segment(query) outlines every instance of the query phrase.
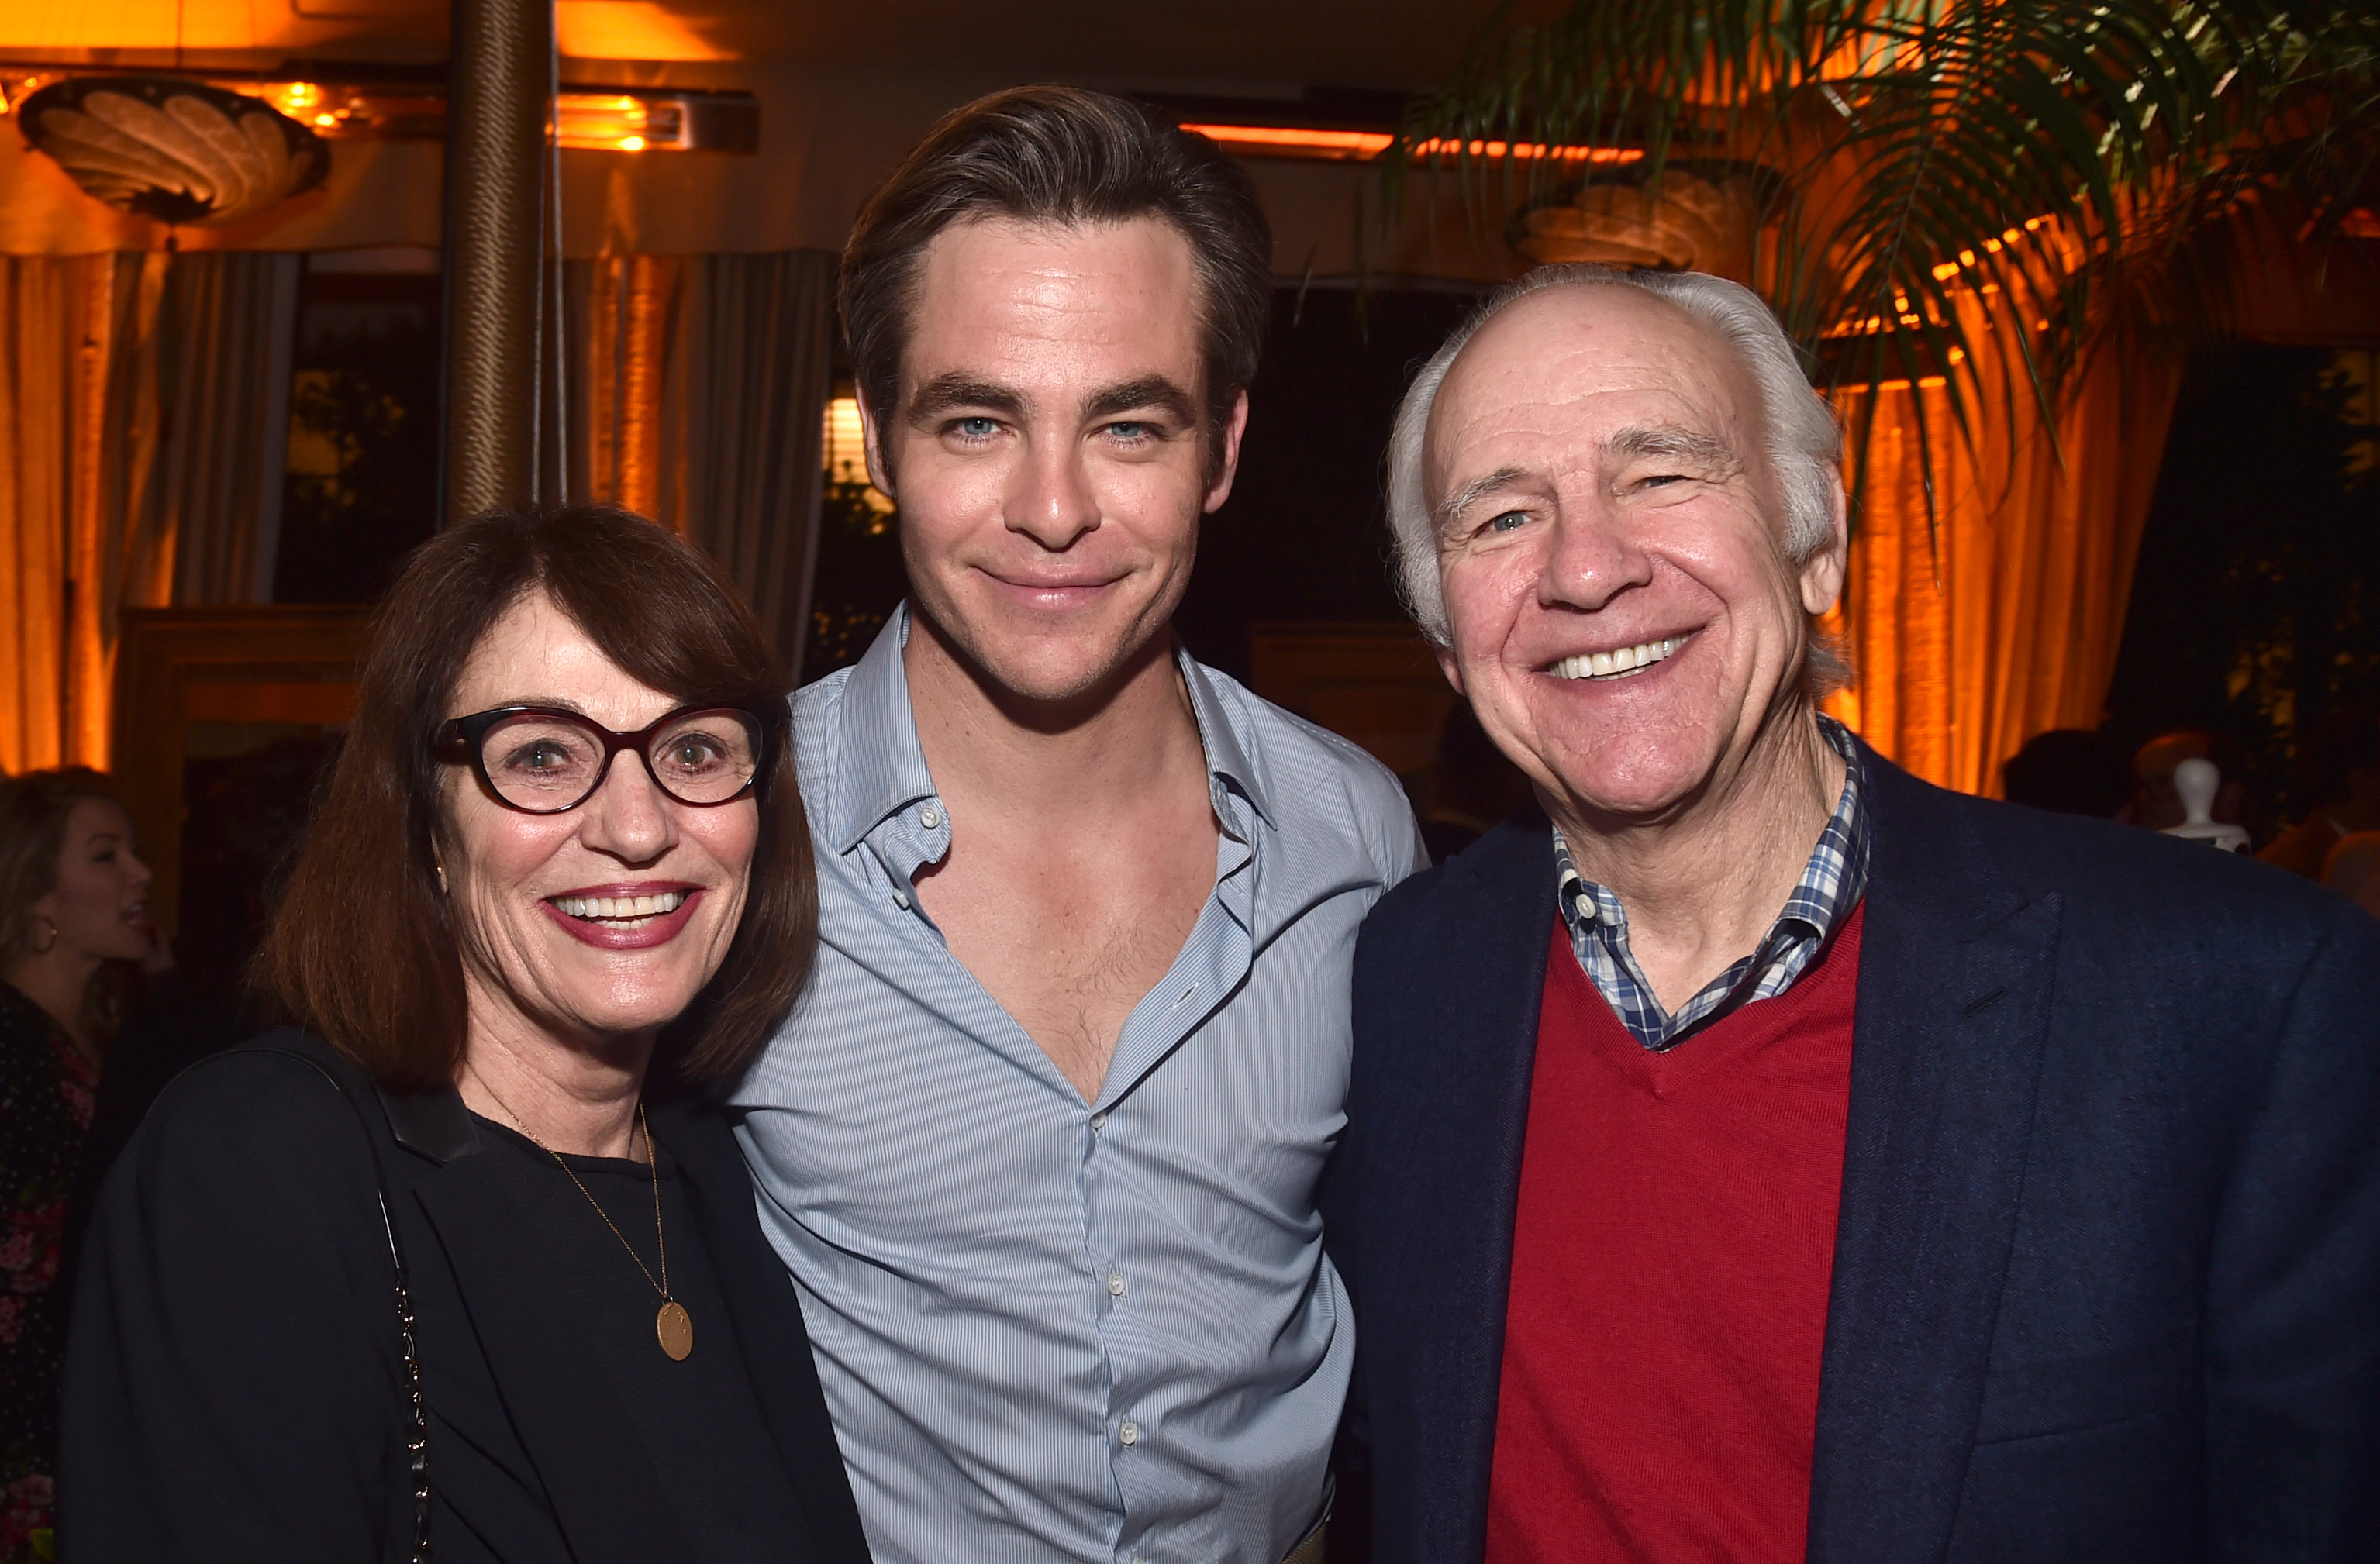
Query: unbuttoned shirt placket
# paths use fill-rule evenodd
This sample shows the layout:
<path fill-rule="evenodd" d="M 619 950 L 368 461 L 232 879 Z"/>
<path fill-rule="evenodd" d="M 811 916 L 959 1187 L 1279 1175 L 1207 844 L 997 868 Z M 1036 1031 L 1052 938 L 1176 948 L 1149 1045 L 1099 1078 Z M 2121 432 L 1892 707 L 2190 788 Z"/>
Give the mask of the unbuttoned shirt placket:
<path fill-rule="evenodd" d="M 1132 1094 L 1246 978 L 1254 955 L 1257 830 L 1254 809 L 1223 779 L 1209 772 L 1210 799 L 1219 822 L 1215 886 L 1168 975 L 1140 1000 L 1123 1025 L 1100 1092 L 1087 1104 L 1035 1040 L 987 991 L 978 1040 L 1007 1056 L 1079 1109 L 1078 1202 L 1084 1245 L 1084 1287 L 1105 1357 L 1108 1393 L 1102 1417 L 1083 1431 L 1099 1445 L 1113 1483 L 1114 1558 L 1123 1564 L 1159 1554 L 1165 1539 L 1125 1534 L 1131 1516 L 1178 1512 L 1182 1497 L 1166 1493 L 1171 1467 L 1160 1457 L 1165 1428 L 1144 1410 L 1162 1365 L 1162 1353 L 1146 1326 L 1147 1283 L 1138 1281 L 1139 1261 L 1162 1236 L 1136 1219 L 1128 1194 L 1115 1189 L 1117 1160 L 1133 1153 Z M 916 876 L 949 853 L 952 824 L 939 797 L 929 793 L 907 800 L 864 839 L 889 899 L 913 920 L 932 952 L 979 990 L 917 897 Z"/>

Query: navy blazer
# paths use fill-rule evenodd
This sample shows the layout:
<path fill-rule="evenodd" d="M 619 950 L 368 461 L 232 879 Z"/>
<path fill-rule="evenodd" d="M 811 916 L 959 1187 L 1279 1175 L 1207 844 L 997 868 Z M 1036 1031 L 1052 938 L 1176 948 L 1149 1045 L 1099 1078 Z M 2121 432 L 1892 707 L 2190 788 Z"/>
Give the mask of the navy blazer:
<path fill-rule="evenodd" d="M 1858 980 L 1846 1153 L 1819 1395 L 1807 1547 L 1816 1564 L 1932 1560 L 2372 1560 L 2380 1548 L 2380 921 L 2279 870 L 2150 832 L 1974 799 L 1925 784 L 1867 751 L 1873 850 Z M 1467 1564 L 1483 1557 L 1517 1190 L 1554 896 L 1549 831 L 1512 824 L 1386 896 L 1362 930 L 1354 969 L 1354 1056 L 1346 1129 L 1324 1183 L 1328 1243 L 1356 1309 L 1359 1355 L 1346 1444 L 1368 1481 L 1379 1564 Z"/>

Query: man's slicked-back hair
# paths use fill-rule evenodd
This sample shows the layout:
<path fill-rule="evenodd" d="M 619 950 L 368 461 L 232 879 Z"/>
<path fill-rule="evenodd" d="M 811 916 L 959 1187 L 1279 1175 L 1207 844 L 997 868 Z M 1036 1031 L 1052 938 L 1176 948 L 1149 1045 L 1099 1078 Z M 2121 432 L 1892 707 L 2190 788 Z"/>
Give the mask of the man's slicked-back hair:
<path fill-rule="evenodd" d="M 1239 167 L 1209 139 L 1174 126 L 1141 104 L 1107 94 L 1058 86 L 1029 86 L 994 93 L 953 111 L 938 123 L 865 206 L 841 258 L 839 304 L 859 387 L 880 418 L 895 417 L 923 253 L 937 236 L 955 223 L 996 217 L 1073 227 L 1152 217 L 1170 223 L 1188 241 L 1199 282 L 1206 409 L 1211 460 L 1220 460 L 1220 436 L 1238 394 L 1255 376 L 1270 309 L 1270 232 L 1254 191 Z"/>

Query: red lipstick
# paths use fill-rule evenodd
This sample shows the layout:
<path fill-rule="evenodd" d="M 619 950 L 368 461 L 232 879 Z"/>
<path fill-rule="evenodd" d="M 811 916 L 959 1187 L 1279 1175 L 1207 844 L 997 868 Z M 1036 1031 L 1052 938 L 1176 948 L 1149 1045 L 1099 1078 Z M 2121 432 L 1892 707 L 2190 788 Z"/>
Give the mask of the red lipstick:
<path fill-rule="evenodd" d="M 666 944 L 684 929 L 705 893 L 700 888 L 681 884 L 649 883 L 577 888 L 540 901 L 540 909 L 575 940 L 599 949 L 617 951 L 644 950 Z M 674 891 L 684 896 L 678 906 L 668 913 L 650 915 L 629 927 L 572 915 L 555 903 L 562 899 L 594 898 L 624 899 L 636 896 L 654 896 Z"/>

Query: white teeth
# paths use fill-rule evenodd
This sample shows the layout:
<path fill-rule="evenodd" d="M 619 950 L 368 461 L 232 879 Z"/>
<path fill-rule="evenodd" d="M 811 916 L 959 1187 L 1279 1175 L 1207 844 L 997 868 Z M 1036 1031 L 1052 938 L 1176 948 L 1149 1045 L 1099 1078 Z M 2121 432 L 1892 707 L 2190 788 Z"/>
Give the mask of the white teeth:
<path fill-rule="evenodd" d="M 1666 659 L 1684 645 L 1687 637 L 1672 637 L 1608 652 L 1585 653 L 1559 660 L 1549 671 L 1562 679 L 1602 678 L 1629 673 Z"/>
<path fill-rule="evenodd" d="M 567 915 L 583 919 L 638 921 L 673 912 L 685 903 L 686 892 L 673 891 L 657 894 L 621 898 L 599 897 L 554 897 L 554 904 Z"/>

